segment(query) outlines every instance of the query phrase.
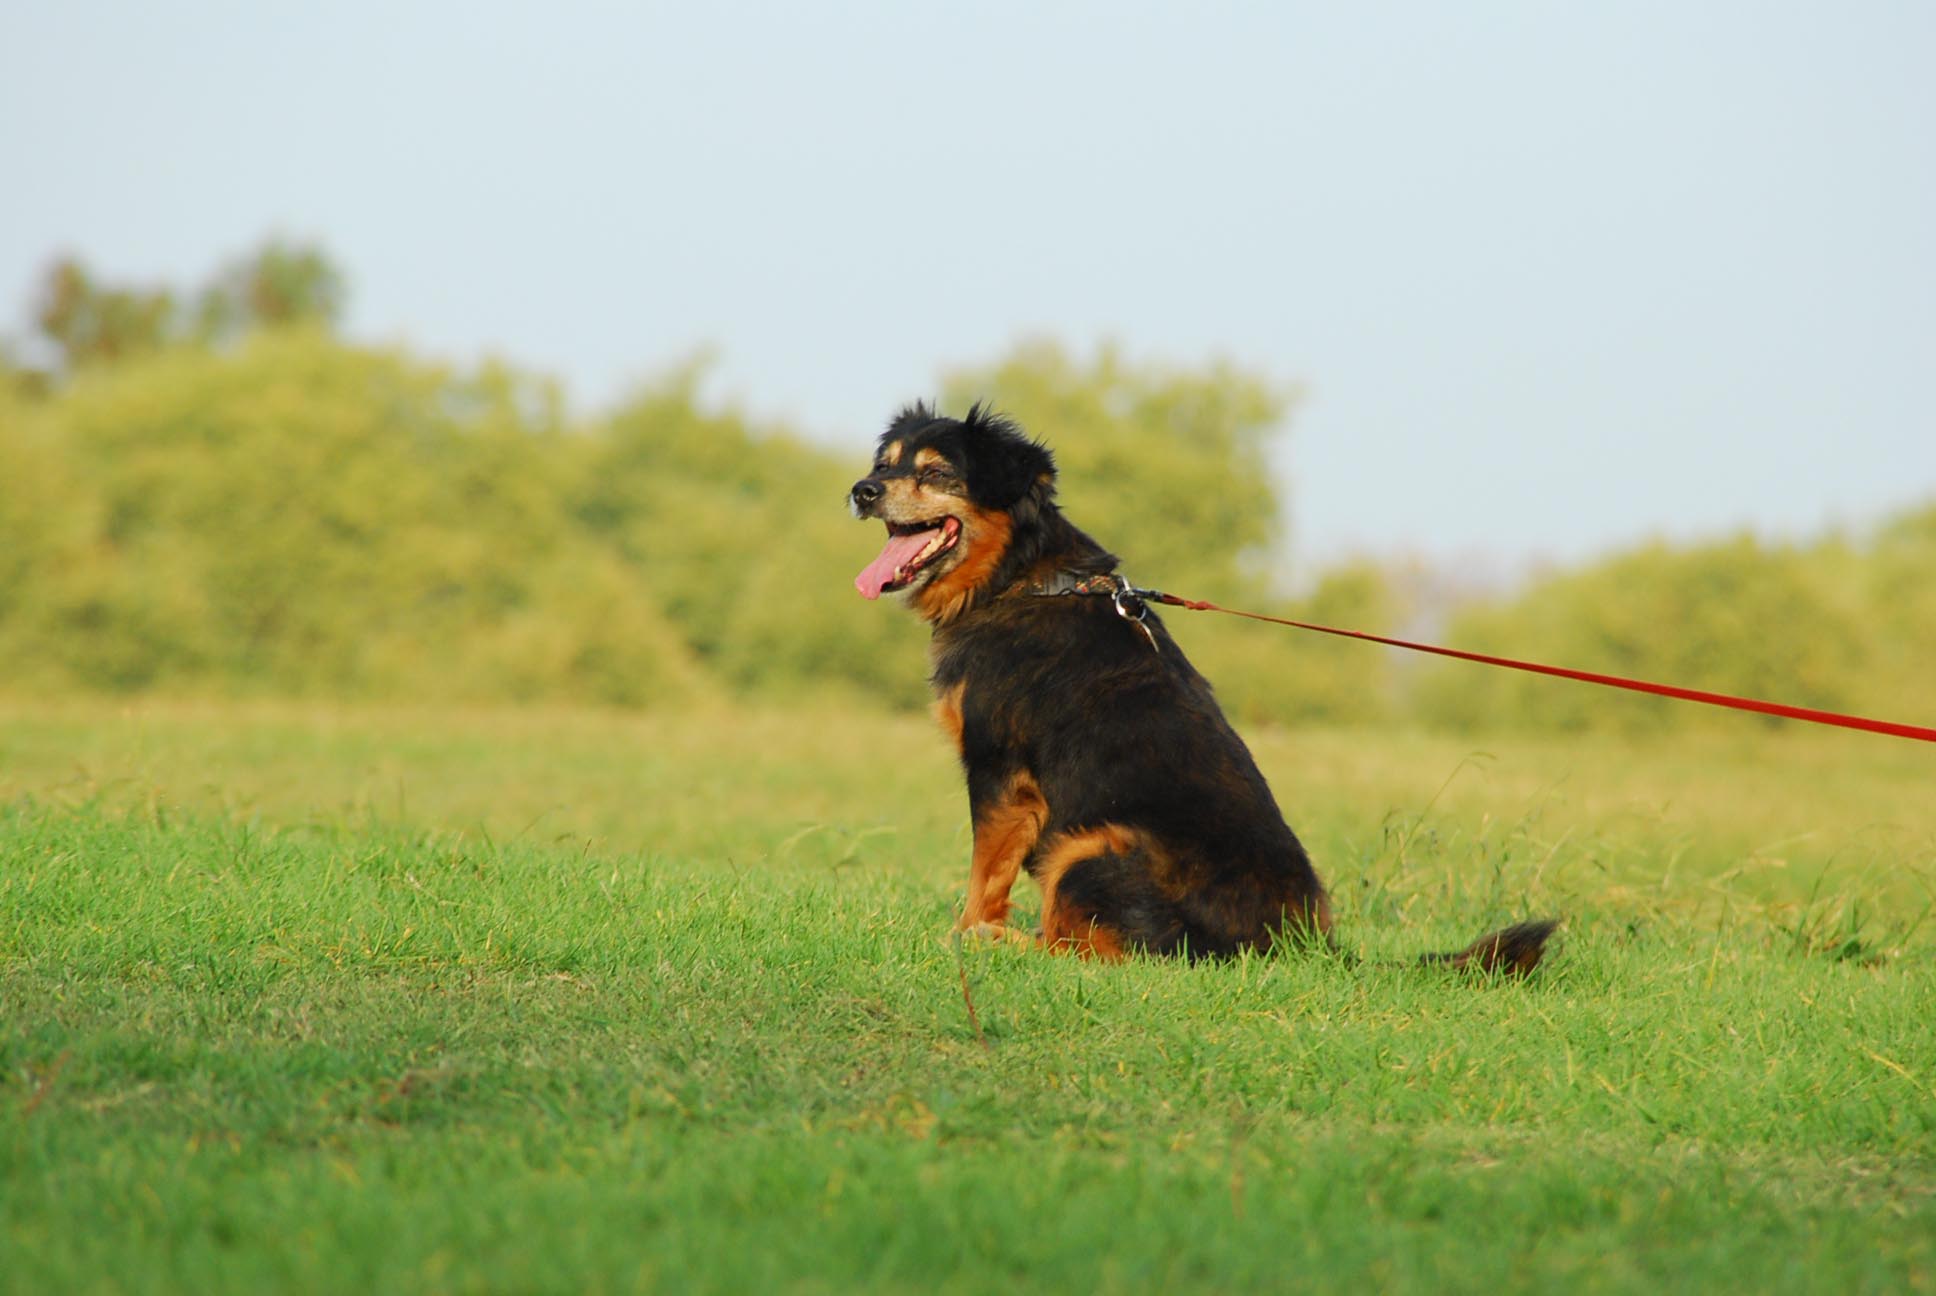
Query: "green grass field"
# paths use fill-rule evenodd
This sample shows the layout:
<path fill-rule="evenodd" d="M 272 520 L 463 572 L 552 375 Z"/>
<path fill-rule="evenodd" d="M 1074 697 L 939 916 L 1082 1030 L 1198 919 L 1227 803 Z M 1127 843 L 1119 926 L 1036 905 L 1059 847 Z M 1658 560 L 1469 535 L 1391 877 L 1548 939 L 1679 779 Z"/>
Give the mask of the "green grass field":
<path fill-rule="evenodd" d="M 943 939 L 966 876 L 964 798 L 943 741 L 923 719 L 818 706 L 644 715 L 223 705 L 0 704 L 0 1289 L 22 1292 L 1424 1289 L 1936 1290 L 1936 916 L 1936 750 L 1883 738 L 1738 727 L 1643 744 L 1601 737 L 1468 740 L 1381 731 L 1252 734 L 1261 762 L 1333 891 L 1347 956 L 1294 953 L 1211 966 L 1094 966 L 1007 947 L 957 949 Z M 1540 912 L 1568 919 L 1559 949 L 1530 982 L 1486 984 L 1397 962 Z"/>

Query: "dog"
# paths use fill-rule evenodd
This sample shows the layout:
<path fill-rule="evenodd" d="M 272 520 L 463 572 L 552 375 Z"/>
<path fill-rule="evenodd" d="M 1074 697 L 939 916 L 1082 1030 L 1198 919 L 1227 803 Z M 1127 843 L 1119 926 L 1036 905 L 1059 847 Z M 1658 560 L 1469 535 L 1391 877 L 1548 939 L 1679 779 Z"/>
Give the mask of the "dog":
<path fill-rule="evenodd" d="M 1283 941 L 1332 944 L 1332 916 L 1325 889 L 1244 743 L 1161 620 L 1117 573 L 1118 559 L 1065 517 L 1056 503 L 1056 467 L 1051 451 L 979 404 L 958 420 L 917 403 L 899 412 L 879 440 L 871 471 L 849 490 L 855 516 L 885 523 L 887 543 L 854 581 L 869 600 L 897 592 L 931 627 L 935 712 L 965 772 L 973 836 L 967 896 L 956 930 L 974 938 L 1023 940 L 1092 958 L 1116 960 L 1137 952 L 1199 959 L 1267 949 Z M 1456 952 L 1423 956 L 1429 962 L 1523 974 L 1537 965 L 1556 922 L 1539 920 L 1499 930 Z M 1011 888 L 1025 869 L 1042 892 L 1040 932 L 1027 936 L 1010 926 Z"/>

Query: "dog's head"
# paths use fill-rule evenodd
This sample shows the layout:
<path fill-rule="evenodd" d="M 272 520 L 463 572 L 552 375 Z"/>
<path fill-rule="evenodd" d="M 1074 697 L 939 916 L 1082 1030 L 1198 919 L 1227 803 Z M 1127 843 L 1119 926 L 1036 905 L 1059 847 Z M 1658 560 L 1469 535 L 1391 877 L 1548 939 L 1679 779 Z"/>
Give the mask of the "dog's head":
<path fill-rule="evenodd" d="M 870 600 L 886 592 L 909 591 L 911 604 L 930 620 L 948 620 L 995 575 L 1011 545 L 1018 521 L 1028 523 L 1053 497 L 1055 468 L 1050 452 L 1006 420 L 976 406 L 961 420 L 941 417 L 923 403 L 900 412 L 878 442 L 871 472 L 852 486 L 849 499 L 857 516 L 883 520 L 888 534 L 883 551 L 856 577 L 856 587 Z"/>

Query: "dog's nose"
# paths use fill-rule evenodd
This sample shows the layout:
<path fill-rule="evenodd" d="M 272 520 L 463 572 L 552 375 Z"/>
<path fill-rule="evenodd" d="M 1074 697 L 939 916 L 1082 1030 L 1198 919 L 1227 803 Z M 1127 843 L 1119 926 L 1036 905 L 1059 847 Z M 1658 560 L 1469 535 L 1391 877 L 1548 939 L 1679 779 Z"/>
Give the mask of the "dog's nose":
<path fill-rule="evenodd" d="M 885 488 L 883 484 L 871 478 L 857 481 L 851 489 L 850 497 L 855 508 L 862 509 L 878 503 L 885 493 Z"/>

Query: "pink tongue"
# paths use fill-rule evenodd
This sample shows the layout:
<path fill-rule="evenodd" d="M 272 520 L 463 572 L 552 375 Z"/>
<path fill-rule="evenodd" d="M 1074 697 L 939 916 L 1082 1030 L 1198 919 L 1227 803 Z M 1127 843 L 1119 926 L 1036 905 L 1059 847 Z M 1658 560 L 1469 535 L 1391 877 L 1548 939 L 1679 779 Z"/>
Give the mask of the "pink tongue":
<path fill-rule="evenodd" d="M 855 579 L 856 588 L 869 600 L 877 599 L 898 570 L 923 550 L 939 532 L 939 528 L 908 535 L 890 535 L 882 551 Z"/>

